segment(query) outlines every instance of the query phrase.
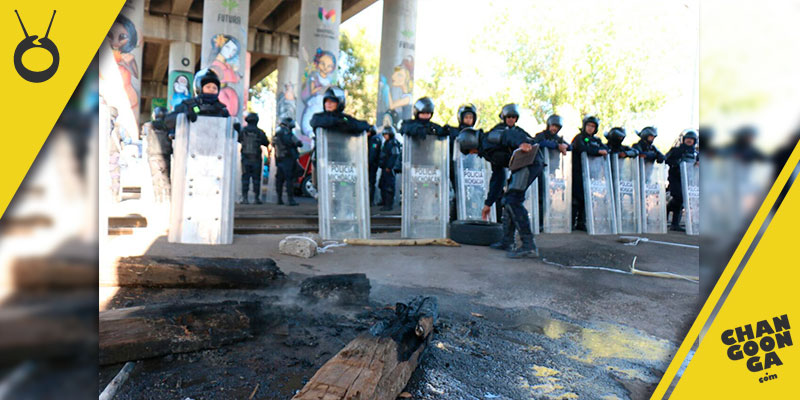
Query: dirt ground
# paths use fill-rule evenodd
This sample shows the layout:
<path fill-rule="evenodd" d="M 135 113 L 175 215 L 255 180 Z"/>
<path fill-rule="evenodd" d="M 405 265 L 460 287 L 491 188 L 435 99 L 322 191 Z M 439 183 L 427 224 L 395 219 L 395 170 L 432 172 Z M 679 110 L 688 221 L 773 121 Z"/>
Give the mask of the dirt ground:
<path fill-rule="evenodd" d="M 616 236 L 591 236 L 576 232 L 566 235 L 541 235 L 536 238 L 543 259 L 510 261 L 501 252 L 482 247 L 336 247 L 307 260 L 277 253 L 278 243 L 285 235 L 237 235 L 232 246 L 204 246 L 169 244 L 165 238 L 139 235 L 112 238 L 108 248 L 110 254 L 256 258 L 271 257 L 295 284 L 307 276 L 359 272 L 365 273 L 371 282 L 370 304 L 348 308 L 305 304 L 297 299 L 291 285 L 281 291 L 193 290 L 113 290 L 101 288 L 101 307 L 112 308 L 167 301 L 198 301 L 212 299 L 261 298 L 266 320 L 252 339 L 219 349 L 141 360 L 118 399 L 242 399 L 286 399 L 299 390 L 318 368 L 354 337 L 369 327 L 391 305 L 417 295 L 436 295 L 440 303 L 440 319 L 430 346 L 406 389 L 415 399 L 648 398 L 698 310 L 698 283 L 675 279 L 654 278 L 592 269 L 572 269 L 564 266 L 594 266 L 626 271 L 636 256 L 636 269 L 698 276 L 699 250 L 644 242 L 634 246 L 622 244 Z M 645 235 L 654 240 L 697 245 L 698 239 L 681 234 Z M 101 368 L 101 390 L 122 365 Z"/>

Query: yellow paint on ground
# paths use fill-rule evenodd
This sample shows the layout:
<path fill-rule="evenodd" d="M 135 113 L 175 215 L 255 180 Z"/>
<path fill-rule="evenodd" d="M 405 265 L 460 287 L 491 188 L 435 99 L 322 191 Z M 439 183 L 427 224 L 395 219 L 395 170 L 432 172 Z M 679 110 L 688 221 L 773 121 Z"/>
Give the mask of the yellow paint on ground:
<path fill-rule="evenodd" d="M 540 377 L 547 377 L 554 376 L 560 373 L 559 372 L 558 370 L 557 370 L 542 366 L 535 365 L 531 368 L 535 371 L 535 376 Z"/>
<path fill-rule="evenodd" d="M 669 341 L 651 338 L 611 324 L 607 324 L 599 329 L 585 329 L 581 332 L 579 343 L 591 353 L 587 356 L 592 362 L 599 358 L 611 358 L 632 359 L 650 361 L 664 361 L 668 360 L 673 347 Z"/>

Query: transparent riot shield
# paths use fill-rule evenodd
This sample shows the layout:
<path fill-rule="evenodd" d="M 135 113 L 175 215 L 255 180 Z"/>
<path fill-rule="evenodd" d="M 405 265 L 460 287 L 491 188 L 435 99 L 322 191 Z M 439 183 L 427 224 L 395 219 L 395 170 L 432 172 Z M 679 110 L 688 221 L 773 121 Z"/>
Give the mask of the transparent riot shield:
<path fill-rule="evenodd" d="M 642 220 L 642 233 L 667 233 L 666 198 L 665 192 L 666 188 L 666 168 L 664 163 L 660 164 L 653 162 L 649 162 L 639 158 L 640 184 L 641 188 L 640 191 L 642 210 L 641 216 Z"/>
<path fill-rule="evenodd" d="M 610 157 L 614 188 L 615 212 L 617 221 L 618 233 L 642 233 L 641 200 L 640 190 L 641 190 L 638 158 L 629 158 L 631 157 L 619 158 L 616 154 Z"/>
<path fill-rule="evenodd" d="M 527 210 L 532 232 L 537 236 L 540 232 L 540 224 L 539 201 L 539 183 L 537 178 L 529 187 L 526 192 L 526 197 L 524 203 Z"/>
<path fill-rule="evenodd" d="M 543 153 L 546 166 L 541 177 L 542 181 L 541 185 L 543 189 L 542 204 L 542 227 L 544 233 L 570 233 L 572 228 L 572 209 L 571 152 L 563 155 L 557 150 L 539 148 Z"/>
<path fill-rule="evenodd" d="M 689 235 L 699 235 L 699 225 L 700 217 L 699 210 L 700 192 L 699 165 L 692 161 L 690 162 L 683 161 L 680 165 L 682 191 L 684 200 L 683 204 L 685 211 L 685 221 L 686 233 Z"/>
<path fill-rule="evenodd" d="M 590 157 L 584 152 L 581 156 L 584 192 L 587 233 L 591 235 L 617 234 L 617 228 L 613 195 L 613 182 L 608 155 Z"/>
<path fill-rule="evenodd" d="M 456 190 L 457 220 L 481 220 L 481 214 L 488 192 L 491 170 L 490 164 L 476 154 L 469 154 L 465 155 L 461 153 L 458 141 L 454 142 L 454 151 Z M 490 216 L 490 222 L 496 222 L 496 216 L 495 207 L 493 204 Z"/>
<path fill-rule="evenodd" d="M 276 176 L 277 172 L 276 157 L 276 147 L 272 144 L 270 145 L 269 160 L 269 169 L 267 182 L 266 189 L 266 202 L 270 204 L 276 204 L 278 199 L 276 190 Z M 270 143 L 274 143 L 274 140 L 276 140 L 276 136 L 274 136 L 270 139 Z"/>
<path fill-rule="evenodd" d="M 402 156 L 403 161 L 402 180 L 401 234 L 403 238 L 446 238 L 449 219 L 448 183 L 449 177 L 448 142 L 431 136 L 421 139 L 405 138 Z"/>
<path fill-rule="evenodd" d="M 319 218 L 319 235 L 326 240 L 340 240 L 348 238 L 368 238 L 370 233 L 369 196 L 367 169 L 367 138 L 365 134 L 355 135 L 321 129 L 316 130 L 317 173 Z"/>
<path fill-rule="evenodd" d="M 179 115 L 177 120 L 173 145 L 172 188 L 170 226 L 168 238 L 169 242 L 207 244 L 230 244 L 233 240 L 233 212 L 236 166 L 237 134 L 232 128 L 231 118 L 199 116 L 196 122 L 189 124 L 184 115 Z"/>

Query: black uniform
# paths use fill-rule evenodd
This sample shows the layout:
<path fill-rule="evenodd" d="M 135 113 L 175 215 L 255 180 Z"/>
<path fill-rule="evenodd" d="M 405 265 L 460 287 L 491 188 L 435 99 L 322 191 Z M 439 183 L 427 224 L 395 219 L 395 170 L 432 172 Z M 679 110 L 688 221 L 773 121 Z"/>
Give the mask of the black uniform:
<path fill-rule="evenodd" d="M 394 136 L 390 136 L 389 140 L 385 141 L 380 151 L 379 164 L 381 171 L 381 175 L 379 185 L 381 192 L 381 196 L 383 204 L 383 210 L 391 210 L 394 203 L 395 185 L 395 174 L 400 172 L 402 159 L 402 147 L 400 143 Z"/>
<path fill-rule="evenodd" d="M 447 138 L 448 133 L 439 125 L 428 120 L 413 119 L 403 120 L 400 132 L 404 137 L 409 137 L 415 139 L 420 139 L 424 140 L 427 136 L 434 136 L 438 139 L 443 140 Z"/>
<path fill-rule="evenodd" d="M 544 167 L 543 155 L 538 152 L 533 163 L 516 171 L 512 171 L 507 190 L 502 196 L 503 213 L 502 220 L 504 231 L 503 239 L 500 245 L 494 247 L 510 250 L 515 238 L 515 231 L 519 232 L 522 245 L 517 249 L 509 253 L 510 258 L 525 254 L 537 252 L 528 215 L 528 211 L 523 204 L 527 189 L 541 173 Z M 503 129 L 495 156 L 495 162 L 498 166 L 507 165 L 506 158 L 510 161 L 512 153 L 524 143 L 534 145 L 534 139 L 519 126 L 509 127 L 504 122 L 493 129 Z M 503 178 L 505 174 L 504 167 L 501 171 Z M 503 165 L 496 162 L 500 160 L 504 160 Z M 493 166 L 493 181 L 495 175 Z"/>
<path fill-rule="evenodd" d="M 163 113 L 160 117 L 144 124 L 142 130 L 146 136 L 148 161 L 150 168 L 154 191 L 155 201 L 159 202 L 168 201 L 171 189 L 170 182 L 170 175 L 172 147 L 166 123 L 165 123 Z"/>
<path fill-rule="evenodd" d="M 230 115 L 225 105 L 219 101 L 217 95 L 201 94 L 189 99 L 185 100 L 175 107 L 174 111 L 166 117 L 166 123 L 170 132 L 174 132 L 176 120 L 178 114 L 186 114 L 187 118 L 189 122 L 195 122 L 198 115 L 222 117 L 229 117 Z"/>
<path fill-rule="evenodd" d="M 377 179 L 377 172 L 380 167 L 380 162 L 382 143 L 381 136 L 375 133 L 372 129 L 368 141 L 368 160 L 369 186 L 370 205 L 374 205 L 374 197 Z"/>
<path fill-rule="evenodd" d="M 609 153 L 618 157 L 618 153 L 624 153 L 626 157 L 636 157 L 639 153 L 636 149 L 623 145 L 621 141 L 614 138 L 615 137 L 609 137 L 607 145 L 609 148 Z"/>
<path fill-rule="evenodd" d="M 596 135 L 590 135 L 586 133 L 584 127 L 579 134 L 574 137 L 571 144 L 573 153 L 572 162 L 572 211 L 575 230 L 585 230 L 585 205 L 583 181 L 581 155 L 584 151 L 589 156 L 599 156 L 599 150 L 610 150 Z"/>
<path fill-rule="evenodd" d="M 273 145 L 276 147 L 276 163 L 278 170 L 276 174 L 276 191 L 278 198 L 278 204 L 283 204 L 282 195 L 284 184 L 285 183 L 288 201 L 291 206 L 297 204 L 294 200 L 294 182 L 298 165 L 297 161 L 299 157 L 298 147 L 302 147 L 302 142 L 294 135 L 290 129 L 283 125 L 280 125 L 276 132 Z"/>
<path fill-rule="evenodd" d="M 370 129 L 371 125 L 364 121 L 355 118 L 349 115 L 339 111 L 334 111 L 330 112 L 326 111 L 322 111 L 313 115 L 310 124 L 314 129 L 321 128 L 343 133 L 360 134 Z"/>
<path fill-rule="evenodd" d="M 250 181 L 252 180 L 256 203 L 261 204 L 260 195 L 260 188 L 262 173 L 262 155 L 261 146 L 268 146 L 269 142 L 264 131 L 257 127 L 258 117 L 249 115 L 246 118 L 248 125 L 243 129 L 237 139 L 241 144 L 242 180 L 242 195 L 244 204 L 248 204 L 248 196 Z"/>
<path fill-rule="evenodd" d="M 680 145 L 671 149 L 666 156 L 666 162 L 669 167 L 668 174 L 668 189 L 672 197 L 670 201 L 667 205 L 667 211 L 673 213 L 671 227 L 674 230 L 678 230 L 680 222 L 683 205 L 683 195 L 681 182 L 680 163 L 686 161 L 694 162 L 698 160 L 698 153 L 694 145 L 690 146 L 682 142 Z"/>
<path fill-rule="evenodd" d="M 659 151 L 652 143 L 645 139 L 642 139 L 631 147 L 635 150 L 638 151 L 639 155 L 645 155 L 644 160 L 650 162 L 655 162 L 662 163 L 666 160 L 664 154 Z"/>
<path fill-rule="evenodd" d="M 450 178 L 451 187 L 455 190 L 456 186 L 456 173 L 454 153 L 454 147 L 456 139 L 461 131 L 466 128 L 472 128 L 473 126 L 460 123 L 458 127 L 453 127 L 446 124 L 442 129 L 449 139 L 449 150 L 450 174 L 449 178 Z M 450 207 L 450 220 L 453 221 L 457 218 L 457 210 L 454 197 Z M 478 131 L 480 136 L 483 131 Z"/>

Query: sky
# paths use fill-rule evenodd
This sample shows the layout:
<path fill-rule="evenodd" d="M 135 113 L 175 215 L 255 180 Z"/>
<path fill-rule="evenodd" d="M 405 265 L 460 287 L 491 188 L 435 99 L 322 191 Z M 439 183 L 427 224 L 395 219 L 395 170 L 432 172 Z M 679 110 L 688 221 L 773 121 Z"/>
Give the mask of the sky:
<path fill-rule="evenodd" d="M 635 130 L 651 124 L 658 127 L 659 135 L 656 144 L 667 149 L 684 129 L 698 126 L 697 69 L 699 34 L 698 23 L 699 13 L 697 0 L 676 0 L 653 2 L 634 0 L 595 1 L 587 0 L 521 2 L 517 1 L 441 0 L 418 0 L 415 77 L 424 77 L 430 74 L 430 61 L 435 57 L 445 57 L 455 63 L 478 66 L 483 76 L 479 82 L 464 82 L 465 85 L 481 85 L 487 88 L 510 84 L 513 89 L 513 78 L 506 74 L 504 60 L 487 49 L 473 48 L 473 40 L 487 29 L 503 28 L 496 20 L 501 13 L 509 12 L 511 23 L 530 25 L 531 29 L 536 29 L 538 20 L 546 19 L 555 25 L 568 43 L 582 44 L 593 37 L 579 34 L 577 27 L 592 23 L 600 27 L 612 23 L 618 34 L 620 45 L 664 55 L 664 60 L 656 60 L 646 77 L 664 90 L 668 100 L 651 121 L 640 121 Z M 379 47 L 383 1 L 378 1 L 341 25 L 342 30 L 349 31 L 363 28 Z M 576 132 L 581 116 L 569 116 L 562 132 L 568 139 Z M 531 117 L 527 122 L 524 112 L 519 124 L 532 133 L 542 129 Z M 626 143 L 638 140 L 630 131 Z M 512 90 L 512 97 L 522 95 Z M 608 130 L 612 122 L 600 130 Z"/>

